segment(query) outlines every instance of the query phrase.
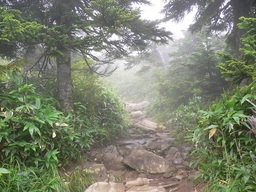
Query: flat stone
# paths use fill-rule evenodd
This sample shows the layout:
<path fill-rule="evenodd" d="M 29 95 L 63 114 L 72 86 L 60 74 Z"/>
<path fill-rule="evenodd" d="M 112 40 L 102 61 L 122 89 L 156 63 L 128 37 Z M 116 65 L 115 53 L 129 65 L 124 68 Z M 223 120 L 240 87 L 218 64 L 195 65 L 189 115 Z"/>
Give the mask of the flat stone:
<path fill-rule="evenodd" d="M 150 103 L 147 101 L 143 101 L 139 103 L 128 103 L 126 106 L 126 108 L 129 112 L 134 111 L 142 110 L 146 108 L 148 106 L 149 106 Z"/>
<path fill-rule="evenodd" d="M 153 153 L 146 150 L 136 150 L 131 153 L 131 154 L 124 158 L 123 163 L 125 163 L 125 164 L 139 172 L 156 173 L 163 173 L 167 171 L 168 171 L 169 167 L 168 162 L 163 158 Z"/>
<path fill-rule="evenodd" d="M 128 181 L 126 182 L 125 187 L 127 188 L 131 188 L 137 186 L 149 185 L 149 179 L 145 178 L 137 178 L 136 180 Z"/>
<path fill-rule="evenodd" d="M 175 147 L 171 147 L 166 153 L 166 155 L 171 157 L 175 156 L 175 154 L 179 151 L 178 148 Z"/>
<path fill-rule="evenodd" d="M 152 121 L 147 119 L 144 119 L 137 124 L 139 124 L 146 127 L 150 129 L 154 129 L 153 130 L 157 129 L 157 123 L 156 123 Z"/>
<path fill-rule="evenodd" d="M 184 179 L 183 178 L 183 176 L 181 175 L 177 175 L 174 177 L 178 180 Z"/>
<path fill-rule="evenodd" d="M 126 192 L 166 192 L 166 189 L 160 186 L 135 186 L 137 187 L 133 187 L 127 190 Z"/>
<path fill-rule="evenodd" d="M 141 111 L 133 111 L 130 113 L 130 117 L 133 119 L 135 119 L 139 120 L 145 117 L 144 113 Z"/>
<path fill-rule="evenodd" d="M 174 165 L 180 165 L 185 161 L 183 159 L 179 157 L 179 158 L 174 159 L 173 162 Z"/>
<path fill-rule="evenodd" d="M 165 151 L 169 148 L 170 148 L 173 143 L 174 140 L 172 138 L 168 138 L 164 139 L 160 138 L 162 139 L 157 139 L 159 140 L 149 142 L 149 144 L 147 146 L 148 149 L 152 150 L 161 151 L 159 152 Z"/>
<path fill-rule="evenodd" d="M 88 187 L 84 192 L 125 192 L 125 187 L 122 183 L 104 182 L 99 182 L 95 183 Z"/>

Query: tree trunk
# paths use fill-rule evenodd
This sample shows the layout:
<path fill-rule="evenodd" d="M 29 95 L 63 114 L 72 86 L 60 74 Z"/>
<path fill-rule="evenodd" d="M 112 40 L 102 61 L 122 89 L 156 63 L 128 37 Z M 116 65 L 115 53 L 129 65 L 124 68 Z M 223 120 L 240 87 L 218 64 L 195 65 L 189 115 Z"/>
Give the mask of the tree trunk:
<path fill-rule="evenodd" d="M 57 66 L 57 75 L 58 91 L 58 95 L 61 106 L 62 111 L 68 111 L 73 110 L 73 87 L 71 73 L 71 49 L 69 48 L 69 44 L 66 42 L 62 42 L 62 44 L 57 47 L 58 51 L 62 54 L 56 58 Z M 72 24 L 72 20 L 69 15 L 72 11 L 71 0 L 56 0 L 56 10 L 58 10 L 57 14 L 58 16 L 56 20 L 57 25 L 62 27 L 60 28 L 62 33 L 64 30 L 66 34 L 70 39 L 71 37 L 71 31 L 70 31 Z"/>
<path fill-rule="evenodd" d="M 239 29 L 237 26 L 237 25 L 240 21 L 239 22 L 239 18 L 243 16 L 246 17 L 250 17 L 250 13 L 252 4 L 252 0 L 242 0 L 244 1 L 238 0 L 233 0 L 231 1 L 233 12 L 233 30 L 231 35 L 231 39 L 234 48 L 234 52 L 237 58 L 241 56 L 240 49 L 242 46 L 241 38 L 244 33 L 244 31 Z"/>
<path fill-rule="evenodd" d="M 71 73 L 71 51 L 69 48 L 65 48 L 63 47 L 58 50 L 61 51 L 63 55 L 58 57 L 57 58 L 57 75 L 58 91 L 58 95 L 61 106 L 62 111 L 68 111 L 73 109 L 73 89 Z"/>

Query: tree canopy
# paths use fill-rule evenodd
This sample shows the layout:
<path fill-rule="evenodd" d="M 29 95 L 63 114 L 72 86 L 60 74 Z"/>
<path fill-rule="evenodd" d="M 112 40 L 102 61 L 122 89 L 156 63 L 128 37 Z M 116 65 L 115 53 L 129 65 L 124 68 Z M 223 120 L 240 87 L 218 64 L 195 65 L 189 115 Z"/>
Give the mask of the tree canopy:
<path fill-rule="evenodd" d="M 200 30 L 204 26 L 208 26 L 208 31 L 218 31 L 220 32 L 227 31 L 230 36 L 229 44 L 233 44 L 235 51 L 238 51 L 241 45 L 241 43 L 239 39 L 242 35 L 242 31 L 238 29 L 237 25 L 241 16 L 247 17 L 251 17 L 255 16 L 255 8 L 256 4 L 255 0 L 242 0 L 244 1 L 236 0 L 226 0 L 228 1 L 220 0 L 182 0 L 184 1 L 176 0 L 166 0 L 166 2 L 163 11 L 165 14 L 165 19 L 168 20 L 172 19 L 178 21 L 184 18 L 185 14 L 191 12 L 192 10 L 196 10 L 195 21 L 190 27 L 191 31 Z"/>
<path fill-rule="evenodd" d="M 43 27 L 37 29 L 36 36 L 33 41 L 25 41 L 30 48 L 34 45 L 40 45 L 44 51 L 41 60 L 48 61 L 52 58 L 56 59 L 59 97 L 63 110 L 72 109 L 72 91 L 71 68 L 71 53 L 78 52 L 84 57 L 85 61 L 90 58 L 99 61 L 94 53 L 100 53 L 105 56 L 104 61 L 106 62 L 119 57 L 126 55 L 132 51 L 141 51 L 145 49 L 149 42 L 164 43 L 170 38 L 171 33 L 163 29 L 158 27 L 159 22 L 155 21 L 142 20 L 140 17 L 140 10 L 133 7 L 134 3 L 144 4 L 149 2 L 145 0 L 119 1 L 121 0 L 46 0 L 42 1 L 38 0 L 13 0 L 11 1 L 1 1 L 0 6 L 6 6 L 8 11 L 17 10 L 21 12 L 20 14 L 25 21 L 35 22 Z M 20 45 L 20 41 L 16 41 L 13 46 Z M 89 67 L 93 70 L 91 66 L 85 62 Z M 9 56 L 18 56 L 14 54 Z M 48 62 L 42 62 L 46 65 Z"/>

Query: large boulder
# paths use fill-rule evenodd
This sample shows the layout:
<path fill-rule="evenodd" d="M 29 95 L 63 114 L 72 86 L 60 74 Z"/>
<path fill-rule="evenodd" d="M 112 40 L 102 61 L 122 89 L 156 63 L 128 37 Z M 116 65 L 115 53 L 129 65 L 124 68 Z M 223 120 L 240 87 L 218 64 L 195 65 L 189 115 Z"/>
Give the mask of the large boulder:
<path fill-rule="evenodd" d="M 95 183 L 88 187 L 84 192 L 125 192 L 125 187 L 122 183 L 104 182 L 99 182 Z"/>
<path fill-rule="evenodd" d="M 124 166 L 122 162 L 123 158 L 119 153 L 116 146 L 112 145 L 108 146 L 102 150 L 103 156 L 103 163 L 108 170 L 123 170 L 124 168 Z"/>
<path fill-rule="evenodd" d="M 145 130 L 151 131 L 149 130 L 156 132 L 156 130 L 158 127 L 157 123 L 156 123 L 152 121 L 147 119 L 144 119 L 140 121 L 135 124 L 136 126 Z"/>
<path fill-rule="evenodd" d="M 173 144 L 175 140 L 174 138 L 159 138 L 159 139 L 151 141 L 150 141 L 146 147 L 151 151 L 154 151 L 162 153 L 163 152 L 170 148 Z"/>
<path fill-rule="evenodd" d="M 135 143 L 128 143 L 126 144 L 124 140 L 123 144 L 121 141 L 120 143 L 120 147 L 119 145 L 118 150 L 121 156 L 122 155 L 124 157 L 128 156 L 132 151 L 137 150 L 142 150 L 146 148 L 144 147 L 140 144 L 133 142 Z"/>
<path fill-rule="evenodd" d="M 126 106 L 126 107 L 129 112 L 134 111 L 140 111 L 144 109 L 148 106 L 149 106 L 150 103 L 147 101 L 143 101 L 139 103 L 128 103 Z"/>
<path fill-rule="evenodd" d="M 141 111 L 133 111 L 130 113 L 130 117 L 133 119 L 134 119 L 138 120 L 141 119 L 145 117 L 144 113 Z"/>
<path fill-rule="evenodd" d="M 146 150 L 134 150 L 136 151 L 132 151 L 132 153 L 123 159 L 123 163 L 134 169 L 139 172 L 156 173 L 164 173 L 168 171 L 169 167 L 168 162 L 163 158 L 153 153 Z"/>

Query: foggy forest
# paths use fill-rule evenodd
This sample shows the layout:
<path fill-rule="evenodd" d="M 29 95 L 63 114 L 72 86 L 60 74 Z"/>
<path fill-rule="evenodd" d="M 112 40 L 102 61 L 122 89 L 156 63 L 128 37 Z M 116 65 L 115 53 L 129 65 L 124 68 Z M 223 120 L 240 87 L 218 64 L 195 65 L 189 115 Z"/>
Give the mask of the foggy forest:
<path fill-rule="evenodd" d="M 0 0 L 0 191 L 7 192 L 176 192 L 256 192 L 256 88 L 254 75 L 256 71 L 256 0 L 250 0 L 131 0 Z M 147 7 L 151 10 L 146 14 Z"/>

